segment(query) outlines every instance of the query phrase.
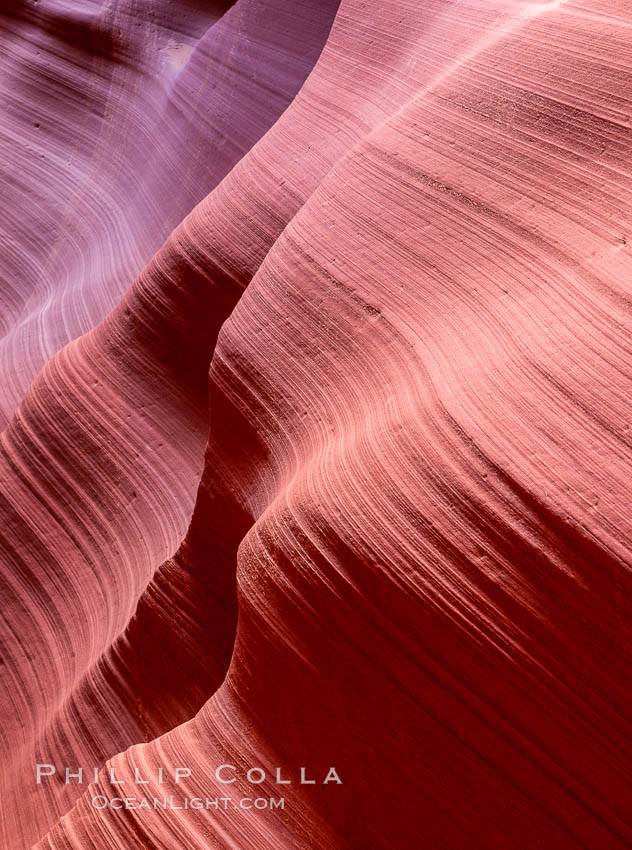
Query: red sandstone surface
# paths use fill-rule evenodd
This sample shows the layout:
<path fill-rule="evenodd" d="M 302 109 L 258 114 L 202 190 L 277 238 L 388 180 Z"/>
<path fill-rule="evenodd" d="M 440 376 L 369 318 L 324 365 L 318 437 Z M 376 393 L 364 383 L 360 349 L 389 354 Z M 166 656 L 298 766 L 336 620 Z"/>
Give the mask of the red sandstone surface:
<path fill-rule="evenodd" d="M 632 8 L 623 0 L 237 0 L 235 4 L 194 0 L 8 0 L 1 9 L 0 180 L 0 327 L 1 847 L 10 850 L 211 850 L 337 850 L 546 850 L 632 847 L 630 333 L 632 154 Z M 113 809 L 116 798 L 284 798 L 285 808 Z M 214 772 L 222 764 L 234 765 L 235 782 L 224 786 Z M 64 781 L 65 767 L 85 769 L 84 782 Z M 57 768 L 36 784 L 36 763 Z M 266 772 L 260 785 L 246 780 L 251 767 Z M 341 781 L 322 783 L 333 765 Z"/>

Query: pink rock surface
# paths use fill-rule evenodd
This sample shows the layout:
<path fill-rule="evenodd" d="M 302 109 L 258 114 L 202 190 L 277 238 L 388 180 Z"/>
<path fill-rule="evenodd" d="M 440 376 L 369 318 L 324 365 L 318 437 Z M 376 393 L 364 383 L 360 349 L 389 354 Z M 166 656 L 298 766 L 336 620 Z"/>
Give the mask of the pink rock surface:
<path fill-rule="evenodd" d="M 3 117 L 0 140 L 0 218 L 3 222 L 2 289 L 0 300 L 0 425 L 8 419 L 41 366 L 63 345 L 95 326 L 123 295 L 134 278 L 191 208 L 210 192 L 281 114 L 298 90 L 323 46 L 337 1 L 238 0 L 230 10 L 230 0 L 169 2 L 37 0 L 23 3 L 9 0 L 0 11 L 4 70 L 0 107 Z"/>
<path fill-rule="evenodd" d="M 20 81 L 38 64 L 37 50 L 47 43 L 57 60 L 37 98 L 74 128 L 80 117 L 52 105 L 65 70 L 113 94 L 119 111 L 101 118 L 101 133 L 113 133 L 103 161 L 83 152 L 85 191 L 26 153 L 17 171 L 32 186 L 33 212 L 6 170 L 4 252 L 12 277 L 1 298 L 16 298 L 2 349 L 7 416 L 19 404 L 0 440 L 3 613 L 2 768 L 4 845 L 10 848 L 398 848 L 626 848 L 632 843 L 630 694 L 629 331 L 632 14 L 622 2 L 342 1 L 332 25 L 333 5 L 238 3 L 227 13 L 179 4 L 94 7 L 94 22 L 129 47 L 116 64 L 93 44 L 70 61 L 59 20 L 68 21 L 69 6 L 11 6 L 9 34 Z M 235 765 L 232 799 L 255 796 L 244 774 L 254 766 L 267 771 L 255 795 L 286 798 L 284 809 L 97 810 L 94 797 L 225 797 L 214 768 Z M 34 781 L 34 763 L 102 768 L 98 785 Z M 4 142 L 15 157 L 29 98 L 8 86 Z M 70 221 L 52 213 L 61 190 L 80 195 Z M 69 155 L 68 134 L 51 132 L 43 152 Z M 194 63 L 203 46 L 221 80 Z M 184 29 L 197 46 L 182 68 L 182 47 Z M 273 779 L 276 765 L 295 781 L 279 790 Z M 105 217 L 96 186 L 118 207 Z M 186 764 L 193 775 L 176 784 L 173 770 Z M 320 784 L 334 764 L 343 783 Z M 120 82 L 104 84 L 99 60 Z M 318 784 L 299 784 L 301 765 Z M 139 793 L 134 770 L 150 781 Z M 124 786 L 106 782 L 111 767 Z M 142 143 L 151 125 L 156 146 Z"/>

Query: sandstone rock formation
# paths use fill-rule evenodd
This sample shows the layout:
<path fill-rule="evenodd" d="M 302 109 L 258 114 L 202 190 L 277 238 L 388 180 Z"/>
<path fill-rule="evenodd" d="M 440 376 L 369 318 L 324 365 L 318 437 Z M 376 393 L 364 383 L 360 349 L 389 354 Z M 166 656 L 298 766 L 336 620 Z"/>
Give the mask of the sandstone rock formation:
<path fill-rule="evenodd" d="M 632 844 L 630 690 L 630 257 L 632 11 L 620 0 L 525 2 L 521 0 L 251 0 L 234 4 L 41 1 L 9 4 L 2 17 L 6 46 L 2 123 L 2 403 L 7 422 L 0 438 L 2 581 L 2 741 L 3 845 L 10 850 L 276 848 L 446 848 L 625 848 Z M 113 809 L 108 800 L 138 797 L 285 797 L 284 809 Z M 61 766 L 100 767 L 99 783 L 64 782 Z M 56 775 L 36 786 L 35 763 L 56 764 Z M 267 774 L 254 793 L 245 773 L 255 766 Z M 221 764 L 234 765 L 230 787 L 214 776 Z M 334 765 L 342 782 L 321 784 Z M 292 784 L 274 782 L 277 765 Z M 193 772 L 176 783 L 177 767 Z"/>

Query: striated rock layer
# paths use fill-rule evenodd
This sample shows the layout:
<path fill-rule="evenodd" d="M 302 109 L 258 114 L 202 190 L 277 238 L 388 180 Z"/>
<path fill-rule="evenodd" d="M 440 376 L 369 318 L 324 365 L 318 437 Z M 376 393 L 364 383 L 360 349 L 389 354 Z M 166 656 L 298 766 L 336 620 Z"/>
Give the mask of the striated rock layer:
<path fill-rule="evenodd" d="M 295 95 L 322 48 L 338 3 L 334 0 L 238 0 L 231 9 L 229 0 L 142 1 L 64 0 L 4 1 L 0 16 L 3 50 L 3 83 L 0 106 L 4 118 L 0 132 L 0 218 L 3 222 L 0 316 L 0 424 L 10 416 L 39 369 L 61 346 L 95 326 L 123 295 L 134 278 L 193 205 L 205 197 L 274 122 Z"/>
<path fill-rule="evenodd" d="M 3 246 L 9 277 L 2 359 L 8 424 L 0 439 L 3 617 L 2 717 L 3 846 L 13 848 L 239 848 L 626 848 L 632 844 L 630 690 L 630 274 L 632 12 L 619 0 L 537 3 L 518 0 L 342 0 L 338 9 L 321 2 L 239 2 L 223 15 L 219 5 L 165 3 L 156 24 L 156 4 L 85 4 L 83 15 L 128 48 L 115 52 L 71 45 L 61 21 L 76 20 L 75 3 L 9 5 L 12 71 L 25 87 L 46 43 L 52 69 L 39 93 L 50 116 L 68 125 L 51 134 L 44 151 L 69 156 L 68 128 L 81 122 L 51 94 L 70 70 L 117 104 L 90 140 L 112 133 L 100 159 L 82 148 L 82 186 L 20 150 L 27 97 L 8 83 L 3 144 L 23 161 L 19 179 L 33 184 L 33 217 L 8 172 Z M 285 809 L 116 810 L 108 799 L 170 796 L 285 798 Z M 98 784 L 35 783 L 35 762 L 102 768 Z M 54 214 L 64 192 L 78 199 L 71 220 Z M 213 773 L 219 764 L 235 765 L 236 783 L 223 786 Z M 255 787 L 244 778 L 252 766 L 267 772 Z M 168 71 L 151 73 L 158 44 Z M 95 185 L 115 204 L 104 217 Z M 333 765 L 343 782 L 321 783 Z M 175 769 L 184 765 L 193 773 L 176 783 Z M 276 785 L 275 766 L 294 782 Z M 299 784 L 301 766 L 317 784 Z M 108 784 L 110 768 L 125 785 Z"/>

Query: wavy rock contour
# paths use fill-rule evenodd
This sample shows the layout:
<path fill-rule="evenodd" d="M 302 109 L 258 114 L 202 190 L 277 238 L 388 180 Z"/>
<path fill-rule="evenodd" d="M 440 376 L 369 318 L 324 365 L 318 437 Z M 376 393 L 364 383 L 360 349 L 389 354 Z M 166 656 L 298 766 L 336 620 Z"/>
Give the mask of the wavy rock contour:
<path fill-rule="evenodd" d="M 143 251 L 105 224 L 95 253 L 118 243 L 127 272 L 97 278 L 101 313 L 67 326 L 49 349 L 15 322 L 8 338 L 32 373 L 57 350 L 25 391 L 1 439 L 3 579 L 5 844 L 11 848 L 414 848 L 624 848 L 630 846 L 630 679 L 629 368 L 631 14 L 614 0 L 591 3 L 342 1 L 338 9 L 295 3 L 239 3 L 204 32 L 227 32 L 215 45 L 218 66 L 234 55 L 229 38 L 270 46 L 260 63 L 284 56 L 277 100 L 242 75 L 247 52 L 233 65 L 244 95 L 225 93 L 227 127 L 253 98 L 264 114 L 236 152 L 195 184 L 202 198 L 186 218 L 178 207 L 163 245 L 124 191 L 125 216 L 142 235 Z M 135 771 L 148 779 L 143 795 L 226 796 L 213 771 L 220 764 L 235 765 L 231 797 L 252 796 L 248 768 L 266 771 L 256 795 L 277 798 L 276 765 L 294 780 L 283 788 L 285 809 L 138 810 L 93 807 L 94 795 L 122 796 L 106 779 L 111 768 L 136 798 Z M 147 185 L 157 211 L 170 209 L 169 188 L 195 175 L 182 160 L 169 168 L 169 132 Z M 33 764 L 101 765 L 98 784 L 33 784 Z M 50 310 L 32 288 L 37 328 L 67 313 L 63 278 L 48 279 Z M 56 32 L 19 6 L 10 19 L 35 30 L 20 54 Z M 181 137 L 211 153 L 222 148 L 216 136 L 191 141 L 199 128 L 192 112 Z M 27 379 L 6 355 L 10 400 Z M 167 44 L 167 61 L 184 75 L 182 48 Z M 72 230 L 62 222 L 59 229 L 70 270 Z M 87 283 L 72 273 L 74 305 Z M 147 258 L 147 264 L 106 316 L 112 303 Z M 194 775 L 176 784 L 175 769 L 184 764 Z M 334 764 L 343 783 L 321 783 Z M 36 251 L 17 226 L 22 251 Z M 299 784 L 301 765 L 317 783 Z"/>

